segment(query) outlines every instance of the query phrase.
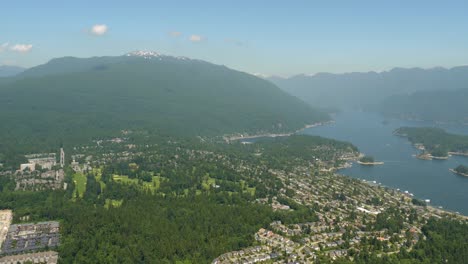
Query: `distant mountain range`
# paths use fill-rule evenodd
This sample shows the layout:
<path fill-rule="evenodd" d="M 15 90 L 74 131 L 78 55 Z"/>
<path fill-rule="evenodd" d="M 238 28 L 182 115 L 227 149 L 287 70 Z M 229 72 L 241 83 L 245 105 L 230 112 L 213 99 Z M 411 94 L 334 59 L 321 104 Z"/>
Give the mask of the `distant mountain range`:
<path fill-rule="evenodd" d="M 0 77 L 7 77 L 14 76 L 24 71 L 26 69 L 24 68 L 15 66 L 11 66 L 4 65 L 0 66 Z"/>
<path fill-rule="evenodd" d="M 372 109 L 378 111 L 388 116 L 404 119 L 409 119 L 431 121 L 446 123 L 459 123 L 468 124 L 468 82 L 465 89 L 453 90 L 419 91 L 409 95 L 400 95 L 392 96 L 386 99 L 380 104 Z"/>
<path fill-rule="evenodd" d="M 320 73 L 311 76 L 305 75 L 299 75 L 288 78 L 270 77 L 269 80 L 287 92 L 298 97 L 315 106 L 331 108 L 367 107 L 370 105 L 378 105 L 389 96 L 410 94 L 417 91 L 440 90 L 447 90 L 468 89 L 468 66 L 462 66 L 449 69 L 441 68 L 424 69 L 418 68 L 405 69 L 403 68 L 395 68 L 389 71 L 379 73 L 375 72 L 338 74 Z"/>
<path fill-rule="evenodd" d="M 116 135 L 122 129 L 153 131 L 160 134 L 186 136 L 220 136 L 224 134 L 243 133 L 283 132 L 296 130 L 308 124 L 328 120 L 329 116 L 318 111 L 299 99 L 286 93 L 271 83 L 251 75 L 207 62 L 180 57 L 165 56 L 154 52 L 139 52 L 113 57 L 76 58 L 70 57 L 54 59 L 47 63 L 27 70 L 14 77 L 7 79 L 0 87 L 0 122 L 9 129 L 0 129 L 0 145 L 9 143 L 26 145 L 30 142 L 49 144 L 72 140 L 77 141 L 87 140 L 91 138 Z"/>

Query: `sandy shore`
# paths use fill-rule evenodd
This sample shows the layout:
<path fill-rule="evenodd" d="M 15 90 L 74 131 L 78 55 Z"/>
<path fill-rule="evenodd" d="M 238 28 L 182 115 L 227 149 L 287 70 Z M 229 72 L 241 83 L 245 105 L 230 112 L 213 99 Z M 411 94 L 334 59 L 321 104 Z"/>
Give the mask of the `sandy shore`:
<path fill-rule="evenodd" d="M 449 155 L 462 156 L 468 156 L 468 153 L 458 152 L 448 152 Z"/>
<path fill-rule="evenodd" d="M 385 164 L 383 163 L 385 162 L 365 162 L 357 161 L 357 163 L 365 166 L 381 165 Z"/>

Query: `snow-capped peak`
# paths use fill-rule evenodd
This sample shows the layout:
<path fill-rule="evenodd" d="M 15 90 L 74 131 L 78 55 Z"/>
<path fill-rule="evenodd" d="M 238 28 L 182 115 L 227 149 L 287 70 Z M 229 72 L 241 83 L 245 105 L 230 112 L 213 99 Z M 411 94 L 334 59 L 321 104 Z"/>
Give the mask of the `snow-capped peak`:
<path fill-rule="evenodd" d="M 147 58 L 152 58 L 159 57 L 163 54 L 157 53 L 159 52 L 149 51 L 132 51 L 134 52 L 127 53 L 126 56 L 135 56 Z"/>
<path fill-rule="evenodd" d="M 164 58 L 169 58 L 181 60 L 190 60 L 189 58 L 181 56 L 176 56 L 178 57 L 172 56 L 164 55 L 160 53 L 153 51 L 146 51 L 138 50 L 140 51 L 135 51 L 125 54 L 125 56 L 128 56 L 141 57 L 145 59 L 157 59 L 161 60 Z"/>

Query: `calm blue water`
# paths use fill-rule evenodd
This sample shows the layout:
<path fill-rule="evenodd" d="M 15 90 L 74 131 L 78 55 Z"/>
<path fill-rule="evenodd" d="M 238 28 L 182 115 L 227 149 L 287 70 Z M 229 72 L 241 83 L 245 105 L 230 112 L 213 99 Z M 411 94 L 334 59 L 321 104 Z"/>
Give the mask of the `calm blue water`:
<path fill-rule="evenodd" d="M 389 187 L 407 190 L 420 199 L 430 199 L 432 205 L 439 206 L 468 215 L 468 178 L 453 174 L 447 170 L 462 164 L 468 165 L 468 157 L 453 156 L 448 160 L 440 160 L 426 161 L 417 159 L 412 156 L 418 152 L 405 138 L 395 136 L 391 133 L 396 129 L 403 126 L 436 126 L 432 123 L 425 122 L 394 120 L 389 119 L 387 124 L 383 124 L 385 119 L 380 114 L 361 112 L 344 112 L 335 116 L 335 123 L 324 126 L 306 129 L 302 134 L 316 135 L 350 142 L 357 146 L 361 152 L 373 156 L 376 160 L 385 162 L 386 164 L 372 167 L 364 166 L 355 163 L 352 168 L 339 171 L 342 174 L 357 178 L 375 181 Z M 468 134 L 468 126 L 446 125 L 437 125 L 451 133 Z"/>

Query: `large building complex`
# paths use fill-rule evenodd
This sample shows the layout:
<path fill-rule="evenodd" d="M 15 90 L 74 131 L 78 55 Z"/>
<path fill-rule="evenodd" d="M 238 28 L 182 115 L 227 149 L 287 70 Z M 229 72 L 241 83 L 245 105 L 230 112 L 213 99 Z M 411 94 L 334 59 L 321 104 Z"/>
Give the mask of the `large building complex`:
<path fill-rule="evenodd" d="M 34 154 L 24 156 L 28 159 L 28 163 L 22 164 L 20 166 L 20 171 L 25 171 L 23 170 L 28 169 L 31 171 L 35 171 L 39 165 L 42 169 L 46 169 L 51 170 L 56 164 L 56 154 L 54 153 L 49 153 L 47 154 Z"/>
<path fill-rule="evenodd" d="M 59 245 L 59 223 L 54 221 L 49 222 L 42 222 L 35 224 L 30 223 L 28 224 L 19 224 L 11 225 L 9 229 L 5 240 L 2 246 L 1 253 L 4 254 L 13 254 L 38 250 L 46 247 L 49 248 L 55 247 Z"/>
<path fill-rule="evenodd" d="M 2 246 L 4 241 L 5 241 L 9 228 L 11 224 L 12 218 L 12 211 L 10 210 L 0 210 L 0 250 Z"/>
<path fill-rule="evenodd" d="M 58 246 L 60 242 L 59 237 L 59 222 L 54 221 L 34 223 L 18 224 L 11 224 L 13 218 L 13 214 L 11 210 L 0 210 L 0 264 L 34 263 L 48 263 L 55 264 L 58 260 L 58 253 L 53 251 L 41 252 L 43 251 Z"/>

